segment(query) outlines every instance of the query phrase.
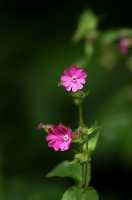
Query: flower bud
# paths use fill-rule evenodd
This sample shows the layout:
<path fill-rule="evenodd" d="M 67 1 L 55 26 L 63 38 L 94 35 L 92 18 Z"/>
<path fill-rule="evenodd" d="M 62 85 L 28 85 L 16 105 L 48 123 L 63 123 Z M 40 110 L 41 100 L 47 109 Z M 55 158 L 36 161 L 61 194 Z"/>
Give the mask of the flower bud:
<path fill-rule="evenodd" d="M 87 96 L 89 92 L 86 92 L 86 93 L 80 90 L 79 90 L 76 92 L 70 94 L 75 98 L 82 100 L 84 98 L 86 97 L 84 96 Z"/>
<path fill-rule="evenodd" d="M 41 123 L 40 123 L 37 128 L 38 130 L 42 130 L 43 129 L 48 133 L 49 133 L 48 129 L 51 128 L 52 128 L 53 125 L 49 124 L 45 125 Z"/>
<path fill-rule="evenodd" d="M 40 123 L 37 128 L 39 130 L 41 130 L 43 128 L 43 124 L 41 123 Z"/>
<path fill-rule="evenodd" d="M 75 140 L 80 138 L 81 137 L 80 133 L 76 132 L 72 132 L 72 139 Z"/>
<path fill-rule="evenodd" d="M 82 134 L 87 134 L 88 132 L 88 128 L 86 127 L 81 127 L 81 125 L 78 129 L 78 131 Z"/>
<path fill-rule="evenodd" d="M 91 159 L 90 155 L 85 153 L 79 153 L 75 155 L 75 160 L 76 158 L 78 162 L 82 165 L 83 165 L 89 162 Z"/>

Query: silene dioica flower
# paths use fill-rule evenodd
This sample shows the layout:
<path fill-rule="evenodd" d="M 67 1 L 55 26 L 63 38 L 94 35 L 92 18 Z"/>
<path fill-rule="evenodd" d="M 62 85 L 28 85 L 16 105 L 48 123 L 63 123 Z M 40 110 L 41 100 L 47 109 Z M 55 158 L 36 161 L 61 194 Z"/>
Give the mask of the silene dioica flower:
<path fill-rule="evenodd" d="M 83 68 L 77 68 L 76 66 L 72 65 L 70 67 L 70 71 L 69 69 L 65 69 L 64 71 L 64 75 L 60 77 L 61 81 L 62 81 L 62 85 L 66 88 L 67 91 L 70 91 L 72 88 L 72 92 L 76 92 L 78 90 L 82 89 L 83 87 L 82 83 L 83 84 L 87 83 L 86 82 L 87 73 L 86 72 L 82 72 L 83 70 Z"/>
<path fill-rule="evenodd" d="M 49 147 L 53 147 L 55 151 L 58 151 L 60 147 L 61 152 L 62 151 L 64 151 L 69 149 L 70 148 L 70 144 L 72 140 L 72 136 L 71 132 L 70 127 L 65 128 L 67 127 L 65 127 L 61 124 L 57 125 L 59 126 L 53 126 L 50 128 L 48 130 L 50 134 L 47 135 L 46 138 L 47 141 L 51 141 L 48 144 Z"/>

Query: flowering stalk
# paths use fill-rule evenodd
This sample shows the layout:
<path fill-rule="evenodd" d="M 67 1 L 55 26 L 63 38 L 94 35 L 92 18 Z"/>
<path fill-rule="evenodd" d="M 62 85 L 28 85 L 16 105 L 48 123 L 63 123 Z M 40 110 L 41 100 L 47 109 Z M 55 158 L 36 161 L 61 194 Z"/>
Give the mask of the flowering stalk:
<path fill-rule="evenodd" d="M 96 125 L 93 126 L 89 129 L 86 127 L 83 121 L 82 112 L 82 104 L 83 98 L 89 93 L 85 93 L 81 90 L 86 82 L 87 73 L 83 72 L 83 68 L 78 68 L 74 65 L 70 66 L 70 71 L 69 69 L 65 69 L 64 71 L 64 75 L 60 77 L 61 81 L 61 85 L 63 85 L 67 91 L 73 90 L 72 91 L 71 93 L 74 99 L 75 104 L 78 106 L 79 110 L 79 126 L 73 133 L 70 127 L 67 127 L 61 124 L 57 126 L 53 125 L 43 125 L 41 122 L 38 127 L 39 130 L 43 129 L 49 134 L 45 137 L 48 142 L 48 146 L 53 148 L 55 151 L 62 150 L 60 151 L 65 151 L 69 149 L 70 147 L 71 142 L 79 143 L 78 144 L 80 148 L 78 153 L 77 151 L 75 155 L 73 161 L 69 163 L 65 162 L 61 164 L 57 167 L 52 172 L 47 175 L 49 177 L 56 175 L 54 176 L 70 176 L 75 179 L 76 187 L 74 186 L 71 191 L 71 188 L 68 192 L 69 197 L 68 198 L 67 193 L 63 195 L 62 200 L 67 200 L 67 199 L 71 200 L 71 196 L 76 199 L 80 200 L 85 198 L 87 196 L 89 195 L 89 191 L 91 191 L 91 189 L 88 190 L 88 186 L 90 178 L 90 166 L 88 166 L 88 162 L 90 161 L 90 152 L 94 150 L 97 140 L 98 135 L 94 138 L 94 142 L 92 141 L 91 150 L 90 148 L 88 144 L 89 144 L 90 140 L 88 142 L 88 135 L 98 128 Z M 97 199 L 98 197 L 95 190 L 93 189 L 92 189 L 96 198 Z M 96 199 L 90 196 L 90 199 L 92 200 Z M 81 165 L 81 169 L 79 165 L 79 163 Z M 85 194 L 85 197 L 83 195 Z M 80 195 L 80 197 L 77 196 Z M 77 164 L 75 165 L 72 164 Z"/>

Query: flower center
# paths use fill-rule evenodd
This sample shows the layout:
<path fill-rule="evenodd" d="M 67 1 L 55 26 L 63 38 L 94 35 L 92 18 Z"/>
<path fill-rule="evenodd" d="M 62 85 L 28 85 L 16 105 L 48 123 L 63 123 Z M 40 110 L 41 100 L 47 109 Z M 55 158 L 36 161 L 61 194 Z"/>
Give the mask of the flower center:
<path fill-rule="evenodd" d="M 66 141 L 70 138 L 68 137 L 70 136 L 66 135 L 62 138 Z"/>
<path fill-rule="evenodd" d="M 73 82 L 76 82 L 77 79 L 76 76 L 73 76 L 72 79 Z"/>

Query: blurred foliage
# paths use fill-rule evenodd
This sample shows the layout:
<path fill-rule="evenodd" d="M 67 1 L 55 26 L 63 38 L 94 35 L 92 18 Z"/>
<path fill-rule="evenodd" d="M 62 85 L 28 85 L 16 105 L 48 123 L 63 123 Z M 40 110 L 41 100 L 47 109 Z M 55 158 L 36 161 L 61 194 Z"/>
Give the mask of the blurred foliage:
<path fill-rule="evenodd" d="M 99 18 L 91 11 L 85 11 L 82 15 L 76 31 L 73 36 L 74 44 L 71 41 L 72 34 L 70 29 L 68 32 L 62 31 L 61 24 L 53 24 L 53 29 L 48 26 L 48 17 L 43 19 L 23 14 L 15 15 L 11 15 L 11 9 L 4 7 L 0 14 L 1 18 L 1 29 L 0 36 L 1 40 L 0 59 L 0 91 L 1 95 L 0 102 L 0 170 L 0 200 L 44 200 L 61 199 L 63 193 L 71 184 L 72 180 L 68 178 L 57 178 L 47 179 L 44 175 L 48 172 L 56 165 L 65 159 L 72 160 L 74 155 L 71 151 L 54 153 L 53 149 L 48 147 L 45 138 L 45 133 L 37 131 L 37 127 L 40 122 L 47 124 L 57 124 L 62 123 L 69 126 L 74 130 L 78 127 L 78 112 L 77 107 L 73 102 L 71 97 L 62 87 L 58 87 L 57 83 L 64 70 L 72 64 L 84 67 L 88 74 L 87 84 L 83 87 L 85 91 L 90 90 L 90 94 L 85 98 L 83 106 L 83 116 L 85 122 L 90 128 L 96 119 L 101 125 L 99 140 L 91 161 L 92 167 L 92 177 L 91 184 L 98 192 L 101 200 L 109 199 L 116 200 L 132 200 L 131 189 L 129 190 L 128 178 L 132 175 L 132 84 L 132 51 L 130 45 L 128 55 L 124 56 L 121 53 L 118 44 L 121 37 L 132 37 L 132 30 L 125 28 L 121 29 L 99 30 Z M 61 15 L 57 19 L 61 21 Z"/>

